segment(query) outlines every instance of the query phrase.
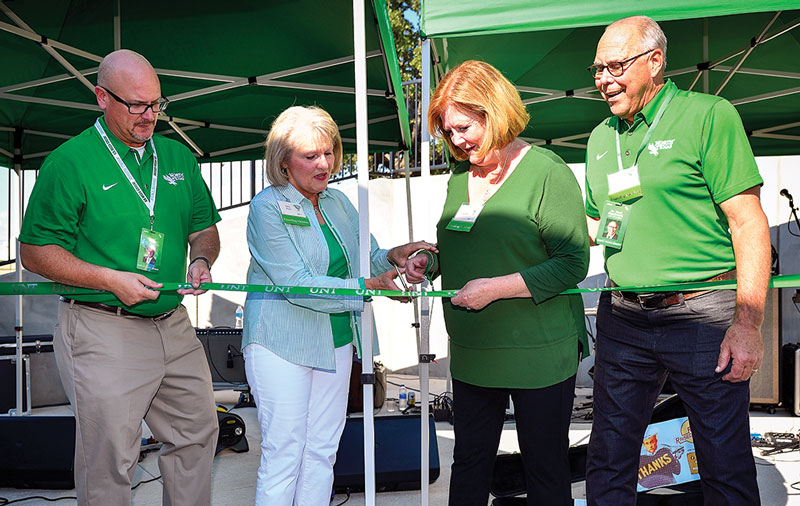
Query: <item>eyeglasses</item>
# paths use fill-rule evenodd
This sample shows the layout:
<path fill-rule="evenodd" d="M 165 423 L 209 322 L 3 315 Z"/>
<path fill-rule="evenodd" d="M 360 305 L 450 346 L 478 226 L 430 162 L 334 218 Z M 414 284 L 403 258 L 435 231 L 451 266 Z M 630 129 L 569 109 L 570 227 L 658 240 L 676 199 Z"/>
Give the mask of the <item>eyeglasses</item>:
<path fill-rule="evenodd" d="M 140 115 L 145 113 L 148 109 L 152 110 L 154 114 L 158 114 L 166 109 L 169 102 L 167 98 L 163 97 L 155 103 L 149 104 L 131 104 L 121 98 L 103 86 L 99 86 L 104 90 L 116 101 L 126 106 L 130 114 Z"/>
<path fill-rule="evenodd" d="M 613 77 L 620 77 L 624 74 L 627 65 L 633 62 L 638 58 L 647 54 L 655 50 L 655 48 L 652 49 L 629 58 L 622 61 L 618 61 L 610 62 L 606 65 L 598 64 L 594 64 L 588 67 L 588 70 L 593 78 L 597 79 L 601 77 L 606 68 Z"/>

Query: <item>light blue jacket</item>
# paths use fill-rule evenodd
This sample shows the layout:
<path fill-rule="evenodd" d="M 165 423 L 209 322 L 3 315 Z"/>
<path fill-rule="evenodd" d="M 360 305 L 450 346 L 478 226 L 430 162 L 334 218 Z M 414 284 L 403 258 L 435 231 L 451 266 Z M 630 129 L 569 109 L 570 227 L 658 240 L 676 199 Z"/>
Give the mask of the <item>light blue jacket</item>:
<path fill-rule="evenodd" d="M 327 276 L 329 264 L 329 251 L 311 202 L 290 184 L 283 186 L 270 186 L 261 191 L 251 202 L 248 216 L 247 239 L 251 257 L 246 283 L 341 288 L 363 288 L 363 278 L 359 270 L 358 214 L 346 196 L 338 190 L 328 188 L 319 194 L 319 206 L 327 224 L 344 249 L 350 275 L 346 280 Z M 358 354 L 361 355 L 360 329 L 364 298 L 356 296 L 300 295 L 272 293 L 248 293 L 245 306 L 242 348 L 251 343 L 260 344 L 287 361 L 301 365 L 328 370 L 335 370 L 334 346 L 329 314 L 350 311 Z M 284 222 L 277 201 L 299 202 L 311 226 L 290 225 Z M 371 237 L 371 275 L 377 275 L 393 268 L 387 259 L 387 251 L 379 249 L 375 238 Z M 374 350 L 377 354 L 377 337 L 373 329 Z"/>

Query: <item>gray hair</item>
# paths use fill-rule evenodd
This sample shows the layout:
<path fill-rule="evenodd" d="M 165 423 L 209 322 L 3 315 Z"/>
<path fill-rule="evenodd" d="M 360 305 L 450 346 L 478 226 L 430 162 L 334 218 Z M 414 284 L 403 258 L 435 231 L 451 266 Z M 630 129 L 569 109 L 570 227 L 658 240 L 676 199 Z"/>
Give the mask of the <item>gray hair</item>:
<path fill-rule="evenodd" d="M 645 51 L 653 49 L 660 49 L 663 54 L 663 64 L 662 71 L 666 68 L 667 60 L 667 38 L 658 23 L 648 16 L 639 15 L 621 19 L 609 25 L 606 29 L 606 32 L 613 27 L 617 27 L 620 25 L 631 25 L 636 28 L 639 37 L 640 47 L 640 51 Z"/>

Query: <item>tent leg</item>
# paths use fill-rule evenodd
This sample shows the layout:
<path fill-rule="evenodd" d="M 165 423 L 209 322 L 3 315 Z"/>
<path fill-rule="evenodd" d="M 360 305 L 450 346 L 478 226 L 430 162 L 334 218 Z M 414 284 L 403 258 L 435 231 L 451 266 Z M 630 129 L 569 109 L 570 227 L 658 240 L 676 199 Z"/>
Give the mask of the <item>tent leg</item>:
<path fill-rule="evenodd" d="M 361 275 L 370 276 L 370 246 L 368 189 L 369 173 L 368 134 L 365 23 L 365 11 L 364 0 L 353 0 L 353 17 L 356 123 L 359 227 L 360 249 L 359 261 Z M 362 316 L 361 342 L 362 348 L 362 368 L 364 429 L 365 506 L 375 506 L 375 481 L 373 390 L 374 377 L 373 366 L 373 315 L 371 303 L 366 302 Z"/>
<path fill-rule="evenodd" d="M 421 304 L 421 333 L 419 362 L 420 384 L 421 420 L 421 506 L 429 506 L 429 483 L 430 463 L 429 454 L 430 450 L 429 417 L 429 364 L 433 357 L 429 352 L 429 334 L 431 317 L 430 313 L 431 305 L 429 297 L 422 297 Z M 423 281 L 423 290 L 428 288 L 428 282 Z"/>
<path fill-rule="evenodd" d="M 22 355 L 23 345 L 23 295 L 19 294 L 17 299 L 15 329 L 16 345 L 16 369 L 15 373 L 16 383 L 16 407 L 13 414 L 19 416 L 23 414 L 23 359 Z M 14 169 L 18 177 L 18 226 L 20 231 L 23 217 L 24 190 L 23 175 L 21 164 L 22 148 L 22 128 L 17 127 L 14 132 Z M 22 282 L 22 266 L 20 256 L 20 244 L 17 237 L 16 246 L 16 256 L 15 263 L 17 278 L 17 282 Z M 32 407 L 28 405 L 28 410 Z"/>

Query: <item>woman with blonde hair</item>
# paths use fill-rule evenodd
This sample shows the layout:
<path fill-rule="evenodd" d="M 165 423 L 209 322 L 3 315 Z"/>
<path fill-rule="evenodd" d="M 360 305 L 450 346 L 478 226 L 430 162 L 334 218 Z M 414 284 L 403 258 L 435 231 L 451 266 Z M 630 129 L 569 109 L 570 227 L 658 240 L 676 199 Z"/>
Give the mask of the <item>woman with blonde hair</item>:
<path fill-rule="evenodd" d="M 448 503 L 453 506 L 486 505 L 508 398 L 513 400 L 518 437 L 524 464 L 528 505 L 572 505 L 568 453 L 568 436 L 576 373 L 581 351 L 588 350 L 581 296 L 558 294 L 583 280 L 588 270 L 589 246 L 580 190 L 574 175 L 560 158 L 548 150 L 532 146 L 518 137 L 530 119 L 514 86 L 495 68 L 480 61 L 466 61 L 446 74 L 433 95 L 428 113 L 431 134 L 442 136 L 456 161 L 449 181 L 445 205 L 437 228 L 441 284 L 448 288 L 462 287 L 456 296 L 443 306 L 451 353 L 450 369 L 453 377 L 455 446 Z M 407 277 L 417 280 L 427 266 L 427 257 L 420 254 L 407 263 Z"/>
<path fill-rule="evenodd" d="M 360 327 L 364 298 L 355 296 L 292 295 L 283 293 L 249 293 L 246 299 L 243 338 L 246 376 L 257 406 L 262 435 L 262 452 L 254 503 L 258 506 L 322 505 L 330 503 L 334 460 L 344 426 L 353 347 L 361 354 Z M 419 241 L 383 251 L 371 237 L 371 273 L 359 272 L 358 214 L 343 192 L 327 187 L 330 176 L 340 171 L 342 160 L 342 143 L 336 123 L 322 108 L 294 106 L 281 113 L 273 123 L 266 142 L 266 171 L 270 184 L 251 201 L 246 235 L 252 258 L 247 277 L 247 283 L 336 288 L 396 289 L 394 265 L 403 268 L 410 253 L 421 249 L 436 250 L 432 245 Z"/>

